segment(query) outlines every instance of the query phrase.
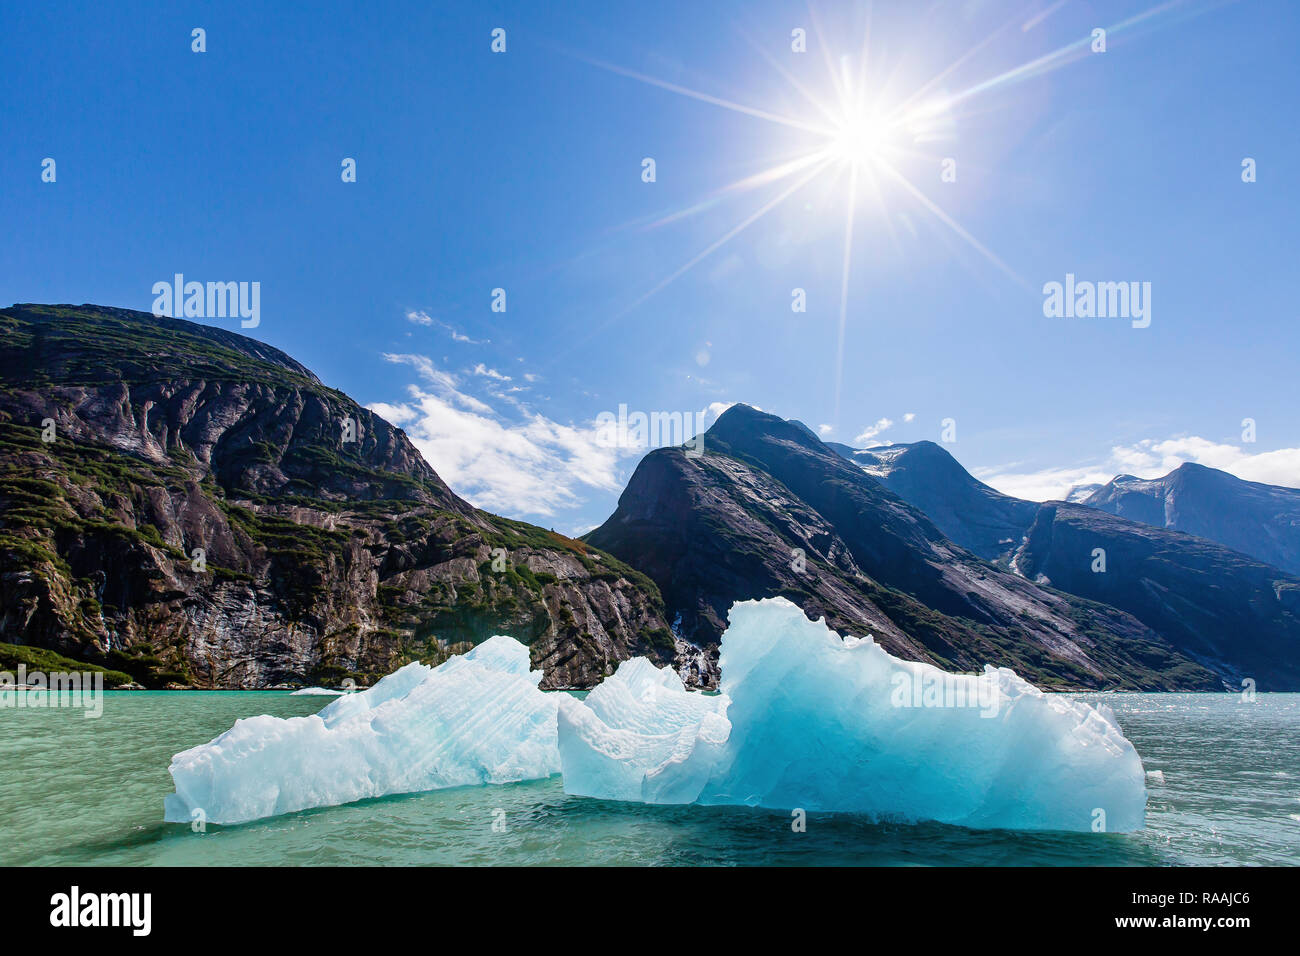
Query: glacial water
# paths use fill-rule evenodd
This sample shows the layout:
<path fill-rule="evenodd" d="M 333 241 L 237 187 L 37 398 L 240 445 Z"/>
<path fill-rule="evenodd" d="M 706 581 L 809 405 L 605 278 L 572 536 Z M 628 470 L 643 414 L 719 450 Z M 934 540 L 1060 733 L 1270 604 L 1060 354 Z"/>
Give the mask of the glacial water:
<path fill-rule="evenodd" d="M 100 719 L 86 719 L 81 710 L 0 708 L 0 865 L 345 865 L 349 864 L 878 865 L 1131 865 L 1300 864 L 1300 694 L 1260 694 L 1252 704 L 1235 694 L 1133 694 L 1077 695 L 1109 704 L 1149 770 L 1162 772 L 1163 782 L 1151 779 L 1146 828 L 1133 834 L 1077 834 L 971 830 L 934 824 L 875 823 L 852 815 L 809 813 L 806 832 L 793 832 L 789 813 L 740 807 L 647 806 L 565 796 L 559 778 L 497 787 L 474 787 L 384 798 L 196 832 L 187 824 L 163 824 L 163 797 L 172 791 L 167 768 L 173 754 L 217 736 L 238 718 L 261 714 L 292 716 L 314 713 L 332 699 L 265 692 L 108 692 Z"/>

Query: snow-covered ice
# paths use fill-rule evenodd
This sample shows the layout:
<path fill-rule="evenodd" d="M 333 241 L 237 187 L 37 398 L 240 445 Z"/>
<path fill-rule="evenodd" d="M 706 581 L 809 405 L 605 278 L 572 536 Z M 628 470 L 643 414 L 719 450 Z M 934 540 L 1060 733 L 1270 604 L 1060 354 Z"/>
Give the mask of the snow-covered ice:
<path fill-rule="evenodd" d="M 545 777 L 559 771 L 556 731 L 556 696 L 537 689 L 542 673 L 529 671 L 529 648 L 507 636 L 496 636 L 435 668 L 413 662 L 365 691 L 338 698 L 313 716 L 288 718 L 262 716 L 241 720 L 215 740 L 174 756 L 170 768 L 176 791 L 165 800 L 165 820 L 189 823 L 196 808 L 207 822 L 231 824 L 312 807 L 340 804 L 377 796 L 475 784 L 504 783 Z"/>
<path fill-rule="evenodd" d="M 1008 669 L 987 668 L 982 675 L 949 675 L 929 665 L 895 659 L 871 640 L 843 639 L 783 598 L 734 604 L 721 647 L 722 696 L 711 697 L 687 691 L 670 671 L 657 671 L 646 662 L 629 662 L 584 700 L 560 701 L 559 744 L 567 793 L 654 803 L 744 804 L 786 809 L 856 812 L 889 819 L 930 820 L 983 828 L 1129 831 L 1143 827 L 1147 792 L 1141 760 L 1108 709 L 1041 692 Z"/>

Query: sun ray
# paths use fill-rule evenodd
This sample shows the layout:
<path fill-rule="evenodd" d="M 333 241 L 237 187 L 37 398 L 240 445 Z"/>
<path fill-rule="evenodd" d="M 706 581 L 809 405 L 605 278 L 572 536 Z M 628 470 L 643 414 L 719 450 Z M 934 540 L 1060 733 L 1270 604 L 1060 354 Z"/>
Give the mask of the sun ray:
<path fill-rule="evenodd" d="M 824 63 L 839 105 L 839 115 L 844 115 L 848 106 L 845 93 L 841 87 L 839 74 L 830 53 L 830 48 L 821 29 L 820 22 L 812 3 L 808 0 L 807 5 L 810 19 Z"/>
<path fill-rule="evenodd" d="M 794 118 L 733 102 L 609 63 L 584 57 L 579 57 L 590 65 L 690 98 L 746 115 L 809 132 L 826 135 L 828 131 L 822 127 Z"/>
<path fill-rule="evenodd" d="M 746 31 L 742 28 L 736 27 L 739 33 L 783 78 L 832 124 L 838 122 L 839 117 L 824 103 L 819 99 L 799 80 Z"/>
<path fill-rule="evenodd" d="M 980 242 L 955 220 L 946 213 L 919 190 L 904 176 L 887 163 L 881 162 L 879 167 L 905 189 L 928 210 L 1012 280 L 1025 288 L 1031 288 L 1027 282 L 1000 258 Z"/>
<path fill-rule="evenodd" d="M 936 85 L 960 68 L 962 64 L 966 62 L 1004 32 L 1015 20 L 1008 20 L 982 40 L 974 45 L 950 65 L 906 97 L 891 111 L 891 115 L 905 116 L 911 105 L 926 94 Z"/>
<path fill-rule="evenodd" d="M 645 228 L 657 228 L 695 214 L 705 208 L 714 205 L 733 194 L 748 191 L 784 179 L 825 158 L 819 153 L 806 153 L 791 161 L 766 169 L 720 188 L 690 207 L 668 214 L 648 223 Z"/>
<path fill-rule="evenodd" d="M 1090 56 L 1093 37 L 1089 34 L 1052 52 L 978 83 L 959 93 L 946 97 L 946 105 L 950 106 L 991 89 L 1016 83 L 1056 70 Z M 1165 13 L 1186 5 L 1190 0 L 1166 0 L 1166 1 L 1105 28 L 1107 35 L 1118 33 Z"/>
<path fill-rule="evenodd" d="M 861 48 L 859 55 L 859 67 L 856 87 L 854 109 L 861 112 L 866 106 L 864 99 L 866 86 L 869 57 L 872 18 L 874 11 L 874 4 L 872 0 L 868 0 L 866 9 Z"/>
<path fill-rule="evenodd" d="M 619 317 L 633 310 L 666 287 L 774 208 L 795 192 L 814 178 L 829 164 L 829 160 L 824 160 L 808 173 L 750 215 L 709 245 L 666 278 L 662 280 L 616 316 Z"/>
<path fill-rule="evenodd" d="M 857 163 L 850 166 L 850 179 L 845 224 L 845 236 L 842 257 L 842 267 L 834 382 L 834 414 L 836 423 L 839 423 L 839 414 L 842 383 L 844 348 L 847 318 L 848 292 L 851 267 L 851 256 L 855 216 L 858 168 Z"/>
<path fill-rule="evenodd" d="M 819 175 L 829 163 L 829 159 L 821 158 L 820 163 L 790 186 L 768 201 L 697 254 L 668 276 L 627 306 L 589 329 L 586 335 L 570 340 L 566 347 L 553 354 L 545 364 L 549 366 L 581 345 L 591 340 L 643 304 L 742 232 Z"/>

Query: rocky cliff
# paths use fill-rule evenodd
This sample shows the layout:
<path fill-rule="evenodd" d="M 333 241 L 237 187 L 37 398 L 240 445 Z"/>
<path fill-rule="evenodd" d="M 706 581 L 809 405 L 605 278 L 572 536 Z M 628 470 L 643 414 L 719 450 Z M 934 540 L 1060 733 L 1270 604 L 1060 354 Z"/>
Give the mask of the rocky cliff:
<path fill-rule="evenodd" d="M 1063 502 L 1034 503 L 1005 495 L 974 479 L 944 448 L 929 441 L 861 450 L 840 446 L 839 452 L 932 519 L 944 534 L 1007 570 L 1074 595 L 1113 606 L 1137 618 L 1185 654 L 1213 670 L 1234 687 L 1251 677 L 1261 689 L 1292 690 L 1300 686 L 1300 579 L 1251 555 L 1268 554 L 1285 560 L 1295 533 L 1296 491 L 1249 483 L 1198 465 L 1185 465 L 1165 478 L 1149 481 L 1121 478 L 1085 499 L 1087 506 Z M 1175 526 L 1198 529 L 1204 538 L 1167 529 Z M 1235 542 L 1238 551 L 1210 539 Z"/>
<path fill-rule="evenodd" d="M 1011 666 L 1041 686 L 1082 688 L 1205 689 L 1221 687 L 1221 677 L 1132 616 L 1111 607 L 1047 588 L 997 567 L 949 540 L 925 515 L 796 424 L 739 404 L 726 411 L 704 437 L 702 456 L 680 449 L 660 449 L 644 457 L 612 517 L 586 539 L 641 569 L 658 584 L 681 637 L 697 647 L 706 663 L 714 663 L 727 609 L 732 601 L 782 595 L 798 603 L 809 616 L 825 616 L 832 627 L 858 635 L 871 633 L 894 654 L 966 672 L 988 663 Z"/>
<path fill-rule="evenodd" d="M 137 312 L 97 307 L 18 305 L 0 312 L 0 641 L 45 648 L 124 671 L 150 686 L 246 688 L 355 679 L 365 683 L 412 659 L 435 661 L 498 632 L 527 641 L 548 687 L 589 687 L 629 656 L 643 654 L 666 663 L 677 653 L 658 590 L 646 577 L 583 542 L 478 510 L 453 494 L 400 430 L 362 408 L 277 349 L 223 330 Z"/>
<path fill-rule="evenodd" d="M 1185 463 L 1161 478 L 1146 480 L 1121 475 L 1082 499 L 1081 503 L 1120 517 L 1209 539 L 1295 575 L 1300 575 L 1300 490 L 1243 480 L 1219 470 L 1193 463 Z"/>

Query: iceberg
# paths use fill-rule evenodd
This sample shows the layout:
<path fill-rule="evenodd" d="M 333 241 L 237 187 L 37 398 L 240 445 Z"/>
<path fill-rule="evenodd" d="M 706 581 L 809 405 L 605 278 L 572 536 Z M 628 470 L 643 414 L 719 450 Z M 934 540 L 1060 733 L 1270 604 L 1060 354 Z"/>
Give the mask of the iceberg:
<path fill-rule="evenodd" d="M 936 821 L 976 828 L 1131 831 L 1143 827 L 1147 794 L 1143 763 L 1107 708 L 1040 691 L 1008 669 L 988 667 L 978 675 L 949 674 L 931 665 L 894 658 L 870 638 L 841 637 L 784 598 L 733 604 L 721 649 L 722 693 L 689 691 L 676 673 L 640 658 L 625 661 L 583 699 L 541 691 L 525 645 L 498 635 L 436 667 L 408 664 L 366 690 L 336 698 L 313 717 L 249 717 L 212 741 L 174 756 L 169 768 L 176 790 L 164 800 L 166 821 L 235 824 L 283 813 L 389 795 L 468 785 L 503 784 L 563 774 L 563 788 L 571 795 L 648 804 L 734 804 L 793 810 L 859 813 L 883 820 Z"/>
<path fill-rule="evenodd" d="M 982 675 L 952 675 L 930 665 L 896 659 L 870 639 L 842 638 L 786 600 L 781 598 L 733 604 L 721 649 L 722 694 L 713 697 L 686 690 L 676 675 L 643 661 L 627 661 L 583 701 L 571 698 L 558 702 L 558 743 L 566 793 L 646 803 L 730 804 L 866 814 L 881 820 L 930 820 L 978 828 L 1130 832 L 1144 826 L 1146 791 L 1142 761 L 1108 709 L 1040 691 L 1008 669 L 987 667 Z"/>
<path fill-rule="evenodd" d="M 509 637 L 496 635 L 469 651 L 434 668 L 414 662 L 392 673 L 367 690 L 337 698 L 315 715 L 289 718 L 261 716 L 237 721 L 233 728 L 209 742 L 173 756 L 169 769 L 176 791 L 165 798 L 165 821 L 233 824 L 294 811 L 388 795 L 468 785 L 505 783 L 547 777 L 559 771 L 556 729 L 557 696 L 539 691 L 541 672 L 529 671 L 529 648 Z"/>

